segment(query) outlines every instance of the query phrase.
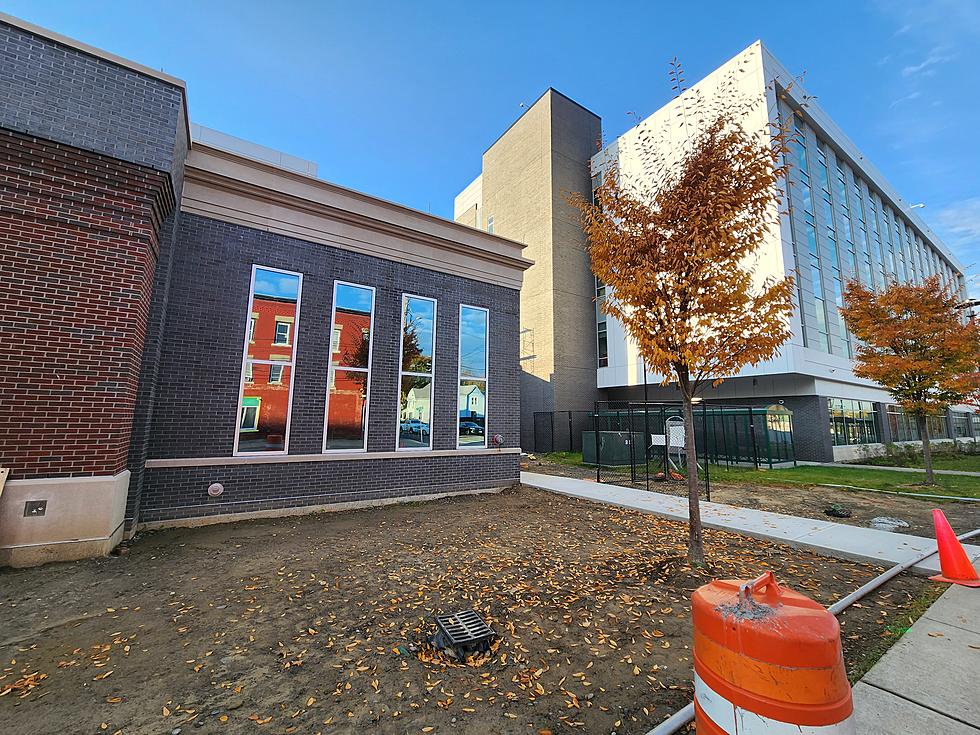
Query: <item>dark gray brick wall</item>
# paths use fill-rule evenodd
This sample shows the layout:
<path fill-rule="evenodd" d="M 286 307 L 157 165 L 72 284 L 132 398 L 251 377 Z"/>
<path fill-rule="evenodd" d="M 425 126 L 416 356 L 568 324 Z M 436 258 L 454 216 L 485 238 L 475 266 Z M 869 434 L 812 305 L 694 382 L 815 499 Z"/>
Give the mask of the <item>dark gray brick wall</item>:
<path fill-rule="evenodd" d="M 216 457 L 232 455 L 251 265 L 260 264 L 304 274 L 289 444 L 289 454 L 319 454 L 322 447 L 333 282 L 338 279 L 376 287 L 376 297 L 368 440 L 368 451 L 394 450 L 398 411 L 398 377 L 401 297 L 404 292 L 432 297 L 438 300 L 433 437 L 434 449 L 454 449 L 456 438 L 459 304 L 465 303 L 490 309 L 488 435 L 502 434 L 505 447 L 519 447 L 518 291 L 184 213 L 178 223 L 148 450 L 149 458 Z M 330 498 L 365 499 L 451 488 L 507 484 L 518 479 L 517 455 L 492 455 L 374 461 L 290 463 L 197 469 L 147 469 L 139 520 L 165 517 L 164 509 L 198 503 L 211 478 L 241 473 L 256 489 L 252 505 L 270 507 L 328 502 Z"/>
<path fill-rule="evenodd" d="M 833 446 L 830 431 L 830 422 L 827 398 L 823 396 L 803 396 L 799 397 L 785 397 L 784 402 L 786 407 L 793 412 L 794 448 L 797 460 L 828 462 L 833 461 Z"/>
<path fill-rule="evenodd" d="M 145 342 L 140 367 L 140 377 L 128 458 L 128 465 L 131 475 L 125 518 L 127 531 L 134 526 L 139 516 L 139 509 L 145 477 L 145 462 L 148 456 L 153 410 L 156 398 L 157 382 L 162 351 L 177 231 L 180 215 L 179 206 L 162 224 L 160 230 L 160 250 L 154 277 L 154 282 Z M 177 130 L 174 145 L 174 165 L 171 175 L 174 182 L 176 202 L 181 202 L 184 166 L 190 143 L 184 126 L 180 125 Z"/>
<path fill-rule="evenodd" d="M 434 493 L 509 486 L 519 479 L 519 455 L 491 453 L 482 456 L 407 458 L 368 460 L 287 463 L 186 468 L 149 468 L 140 510 L 140 521 L 144 522 L 336 503 L 378 500 L 395 497 L 409 497 Z M 225 489 L 221 496 L 212 499 L 206 492 L 212 482 L 221 482 Z"/>
<path fill-rule="evenodd" d="M 168 172 L 175 168 L 177 130 L 185 125 L 180 117 L 184 94 L 179 87 L 114 64 L 0 22 L 0 126 Z"/>

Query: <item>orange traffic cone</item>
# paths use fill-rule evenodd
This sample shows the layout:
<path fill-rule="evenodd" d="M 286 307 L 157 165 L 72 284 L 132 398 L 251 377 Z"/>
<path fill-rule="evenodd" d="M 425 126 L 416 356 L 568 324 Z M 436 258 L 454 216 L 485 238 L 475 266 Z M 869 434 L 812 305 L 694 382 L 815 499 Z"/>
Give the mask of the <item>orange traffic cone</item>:
<path fill-rule="evenodd" d="M 958 584 L 970 587 L 980 587 L 980 579 L 969 558 L 963 546 L 957 538 L 943 512 L 938 509 L 933 509 L 933 515 L 942 574 L 930 577 L 931 580 Z"/>

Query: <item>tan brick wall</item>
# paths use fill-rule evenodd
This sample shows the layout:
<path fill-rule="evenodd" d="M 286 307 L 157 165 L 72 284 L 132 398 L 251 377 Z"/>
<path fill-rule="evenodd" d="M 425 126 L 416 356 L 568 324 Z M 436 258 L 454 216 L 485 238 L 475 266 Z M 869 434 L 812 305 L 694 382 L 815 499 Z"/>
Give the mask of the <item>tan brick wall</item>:
<path fill-rule="evenodd" d="M 596 356 L 593 282 L 585 242 L 577 211 L 566 199 L 571 192 L 590 193 L 589 159 L 596 151 L 601 132 L 600 119 L 560 94 L 549 89 L 483 156 L 483 219 L 493 216 L 494 233 L 526 243 L 525 256 L 536 263 L 526 273 L 521 293 L 522 445 L 530 445 L 533 412 L 590 408 L 596 396 Z"/>

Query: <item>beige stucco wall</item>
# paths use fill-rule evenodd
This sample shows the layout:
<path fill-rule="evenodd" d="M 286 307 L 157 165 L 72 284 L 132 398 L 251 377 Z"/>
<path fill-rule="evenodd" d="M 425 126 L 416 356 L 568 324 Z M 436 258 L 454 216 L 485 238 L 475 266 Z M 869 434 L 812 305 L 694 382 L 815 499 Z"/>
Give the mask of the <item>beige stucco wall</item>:
<path fill-rule="evenodd" d="M 54 561 L 65 561 L 106 554 L 122 540 L 126 498 L 131 474 L 127 470 L 114 476 L 12 480 L 7 482 L 0 495 L 0 565 L 29 566 Z M 25 503 L 31 500 L 47 500 L 44 516 L 24 517 Z"/>

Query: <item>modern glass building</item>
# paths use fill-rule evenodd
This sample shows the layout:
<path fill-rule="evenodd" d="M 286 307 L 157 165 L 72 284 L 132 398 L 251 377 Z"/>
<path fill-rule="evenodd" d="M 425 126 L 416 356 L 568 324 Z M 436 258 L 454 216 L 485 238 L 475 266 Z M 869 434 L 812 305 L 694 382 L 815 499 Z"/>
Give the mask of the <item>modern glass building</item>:
<path fill-rule="evenodd" d="M 758 278 L 793 276 L 797 287 L 791 339 L 777 358 L 729 377 L 704 399 L 751 405 L 779 404 L 793 411 L 797 458 L 824 461 L 852 458 L 860 446 L 917 439 L 915 427 L 877 384 L 853 376 L 854 343 L 839 314 L 844 284 L 853 277 L 878 290 L 895 281 L 917 282 L 936 274 L 946 286 L 965 293 L 964 267 L 915 212 L 915 208 L 899 195 L 793 76 L 758 41 L 588 159 L 589 186 L 595 186 L 608 166 L 615 165 L 622 176 L 641 182 L 652 177 L 650 147 L 656 150 L 655 160 L 669 163 L 697 127 L 690 123 L 698 111 L 718 105 L 737 110 L 744 128 L 765 135 L 772 123 L 782 123 L 795 131 L 784 203 L 773 215 L 778 221 L 755 264 Z M 574 341 L 582 323 L 594 323 L 595 391 L 579 391 L 575 401 L 540 403 L 533 411 L 586 410 L 594 400 L 640 399 L 645 392 L 650 401 L 677 399 L 673 386 L 660 387 L 660 375 L 644 375 L 644 366 L 635 346 L 615 319 L 602 314 L 598 305 L 612 294 L 582 266 L 582 284 L 576 281 L 575 299 L 565 298 L 567 320 L 553 330 L 554 351 L 570 369 L 580 367 L 583 349 L 575 357 L 563 341 Z M 518 120 L 484 156 L 483 174 L 457 198 L 457 219 L 464 221 L 474 208 L 493 219 L 496 233 L 528 241 L 519 196 L 530 184 L 480 199 L 478 190 L 499 177 L 491 151 L 503 141 L 515 148 L 529 141 L 510 140 L 520 128 Z M 933 420 L 934 437 L 973 437 L 977 425 L 965 409 Z M 575 129 L 575 116 L 551 122 L 551 178 L 556 180 L 559 164 L 568 167 L 567 153 L 557 148 Z M 585 246 L 580 235 L 565 228 L 544 250 Z M 530 268 L 523 289 L 546 289 L 547 274 Z M 522 331 L 538 337 L 541 315 L 522 312 Z M 549 215 L 560 223 L 568 214 L 557 209 Z M 557 93 L 550 91 L 524 115 Z M 558 376 L 564 365 L 551 365 Z"/>

